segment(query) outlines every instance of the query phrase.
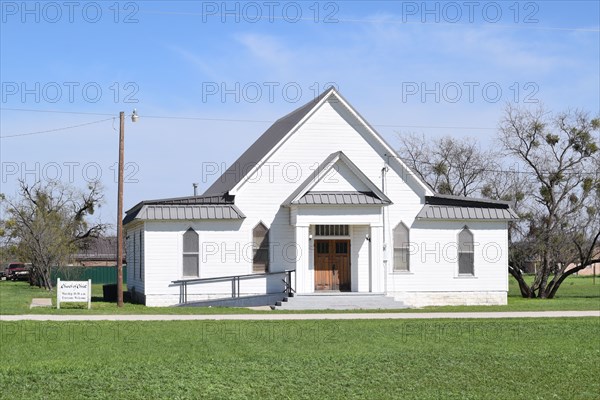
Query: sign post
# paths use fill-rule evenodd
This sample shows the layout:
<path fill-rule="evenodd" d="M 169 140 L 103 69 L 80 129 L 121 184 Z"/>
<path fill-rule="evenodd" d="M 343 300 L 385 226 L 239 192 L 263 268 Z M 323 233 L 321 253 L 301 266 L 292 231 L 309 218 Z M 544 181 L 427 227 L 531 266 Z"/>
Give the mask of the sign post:
<path fill-rule="evenodd" d="M 60 309 L 61 302 L 88 302 L 88 309 L 91 309 L 91 291 L 92 287 L 90 278 L 86 281 L 61 281 L 59 277 L 57 280 L 57 309 Z"/>

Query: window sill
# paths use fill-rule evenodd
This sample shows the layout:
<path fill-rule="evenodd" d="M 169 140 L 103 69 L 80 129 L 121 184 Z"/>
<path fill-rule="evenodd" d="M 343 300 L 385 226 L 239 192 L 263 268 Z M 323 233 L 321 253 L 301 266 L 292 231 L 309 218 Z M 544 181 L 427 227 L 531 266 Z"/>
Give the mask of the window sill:
<path fill-rule="evenodd" d="M 474 275 L 457 275 L 459 276 L 455 276 L 454 279 L 478 279 L 478 277 Z"/>
<path fill-rule="evenodd" d="M 391 274 L 394 275 L 414 275 L 414 272 L 413 272 L 409 270 L 407 271 L 391 271 Z"/>

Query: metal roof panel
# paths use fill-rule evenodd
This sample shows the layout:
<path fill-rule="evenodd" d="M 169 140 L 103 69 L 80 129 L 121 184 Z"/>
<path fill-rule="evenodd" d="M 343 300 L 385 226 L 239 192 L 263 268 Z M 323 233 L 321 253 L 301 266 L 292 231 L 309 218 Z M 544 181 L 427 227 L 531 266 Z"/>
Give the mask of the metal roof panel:
<path fill-rule="evenodd" d="M 145 205 L 135 217 L 135 219 L 146 220 L 192 220 L 215 219 L 242 219 L 246 216 L 234 205 L 208 205 L 198 204 L 196 205 Z"/>
<path fill-rule="evenodd" d="M 384 205 L 389 203 L 382 200 L 372 192 L 308 192 L 292 204 L 307 205 L 317 205 L 321 204 L 326 205 Z"/>
<path fill-rule="evenodd" d="M 435 220 L 501 220 L 506 221 L 519 219 L 512 209 L 499 209 L 483 207 L 471 207 L 449 206 L 425 204 L 418 214 L 416 219 Z"/>

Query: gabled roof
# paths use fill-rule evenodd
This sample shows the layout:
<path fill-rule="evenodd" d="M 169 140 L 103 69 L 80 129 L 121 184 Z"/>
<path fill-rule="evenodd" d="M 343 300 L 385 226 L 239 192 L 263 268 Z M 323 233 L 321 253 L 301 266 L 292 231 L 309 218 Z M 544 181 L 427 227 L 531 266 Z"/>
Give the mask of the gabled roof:
<path fill-rule="evenodd" d="M 333 95 L 350 111 L 359 122 L 363 126 L 388 150 L 391 161 L 398 163 L 428 192 L 434 193 L 430 185 L 424 181 L 401 160 L 395 151 L 375 130 L 332 86 L 326 90 L 314 99 L 278 120 L 259 137 L 203 194 L 205 195 L 217 195 L 225 193 L 235 194 L 236 188 L 240 186 L 246 178 L 253 175 L 255 169 L 259 167 L 265 159 L 281 142 L 299 127 L 312 111 Z M 245 174 L 238 173 L 243 170 Z"/>
<path fill-rule="evenodd" d="M 326 97 L 334 90 L 332 86 L 314 99 L 297 109 L 279 119 L 260 136 L 206 191 L 202 195 L 211 195 L 227 193 L 237 185 L 244 177 L 238 171 L 248 171 L 248 175 L 251 168 L 259 163 L 322 99 Z"/>
<path fill-rule="evenodd" d="M 234 205 L 234 196 L 237 190 L 266 160 L 270 155 L 310 117 L 311 113 L 333 95 L 383 147 L 389 163 L 394 163 L 407 171 L 424 190 L 426 204 L 416 218 L 421 219 L 484 219 L 507 220 L 518 218 L 507 202 L 442 195 L 437 194 L 430 186 L 405 164 L 401 160 L 393 149 L 373 128 L 334 88 L 330 87 L 316 98 L 278 120 L 253 143 L 205 192 L 202 196 L 195 196 L 153 200 L 141 202 L 125 213 L 124 224 L 137 219 L 236 219 L 245 218 L 244 214 Z M 330 155 L 311 175 L 283 204 L 287 206 L 294 204 L 392 204 L 391 200 L 340 151 Z M 343 162 L 369 190 L 362 188 L 355 191 L 331 192 L 312 190 L 318 181 L 339 161 Z M 238 172 L 245 171 L 245 176 Z"/>
<path fill-rule="evenodd" d="M 163 199 L 144 201 L 139 203 L 126 212 L 126 215 L 123 221 L 124 225 L 135 220 L 172 220 L 217 219 L 243 219 L 245 216 L 234 203 L 234 197 L 226 194 L 215 196 L 193 196 Z"/>
<path fill-rule="evenodd" d="M 517 220 L 518 216 L 510 207 L 510 203 L 502 201 L 470 198 L 457 196 L 443 195 L 426 196 L 425 204 L 418 214 L 416 218 L 423 220 L 499 220 L 506 221 Z"/>
<path fill-rule="evenodd" d="M 301 200 L 316 184 L 328 174 L 337 162 L 343 163 L 370 191 L 361 193 L 372 193 L 372 197 L 378 198 L 379 202 L 370 204 L 392 204 L 391 200 L 341 151 L 330 154 L 293 193 L 284 201 L 283 205 L 289 206 L 295 204 L 316 204 L 306 202 L 309 200 Z M 355 194 L 358 192 L 346 192 L 348 194 Z M 332 203 L 315 203 L 318 204 L 334 204 Z M 336 192 L 337 194 L 344 193 L 344 192 Z M 358 204 L 367 204 L 369 203 L 355 203 Z"/>

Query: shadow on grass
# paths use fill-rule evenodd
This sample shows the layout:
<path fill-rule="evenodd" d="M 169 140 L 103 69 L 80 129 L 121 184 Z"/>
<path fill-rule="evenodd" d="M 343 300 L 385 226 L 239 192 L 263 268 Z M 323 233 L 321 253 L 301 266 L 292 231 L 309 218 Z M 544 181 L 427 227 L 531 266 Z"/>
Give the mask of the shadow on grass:
<path fill-rule="evenodd" d="M 92 295 L 91 299 L 92 303 L 111 303 L 116 304 L 117 302 L 116 298 L 114 299 L 107 299 L 103 296 L 96 296 Z M 132 301 L 132 297 L 130 293 L 131 292 L 125 291 L 123 293 L 123 302 L 126 304 L 139 304 Z"/>

